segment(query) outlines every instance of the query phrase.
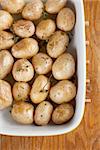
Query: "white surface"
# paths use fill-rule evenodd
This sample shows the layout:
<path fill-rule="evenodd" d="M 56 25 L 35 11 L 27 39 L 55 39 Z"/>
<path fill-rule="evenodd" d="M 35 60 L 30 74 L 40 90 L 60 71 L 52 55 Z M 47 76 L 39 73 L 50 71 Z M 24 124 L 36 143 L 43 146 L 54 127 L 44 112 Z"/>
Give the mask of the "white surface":
<path fill-rule="evenodd" d="M 0 134 L 8 135 L 21 136 L 46 136 L 62 134 L 67 133 L 71 131 L 77 127 L 80 123 L 82 119 L 84 112 L 85 102 L 85 98 L 86 72 L 86 56 L 85 37 L 85 30 L 84 13 L 83 4 L 83 0 L 69 0 L 74 4 L 76 11 L 76 21 L 74 38 L 72 42 L 72 47 L 74 47 L 76 49 L 77 53 L 77 67 L 78 85 L 78 89 L 76 99 L 76 107 L 75 114 L 71 121 L 70 122 L 63 125 L 49 125 L 41 127 L 42 126 L 26 125 L 20 125 L 14 122 L 11 117 L 9 111 L 9 110 L 0 111 Z M 73 53 L 75 53 L 75 51 L 70 51 Z"/>

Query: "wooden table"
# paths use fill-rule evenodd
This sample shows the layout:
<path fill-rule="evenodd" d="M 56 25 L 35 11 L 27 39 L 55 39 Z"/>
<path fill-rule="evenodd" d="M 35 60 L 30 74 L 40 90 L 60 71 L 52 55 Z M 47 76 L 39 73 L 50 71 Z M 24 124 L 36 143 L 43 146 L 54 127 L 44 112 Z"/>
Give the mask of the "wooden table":
<path fill-rule="evenodd" d="M 79 127 L 71 133 L 59 136 L 49 137 L 16 137 L 4 136 L 0 136 L 0 150 L 100 150 L 100 0 L 84 0 L 85 6 L 86 20 L 89 20 L 90 24 L 90 26 L 86 28 L 86 37 L 90 42 L 90 43 L 87 47 L 87 60 L 90 60 L 90 64 L 87 65 L 87 78 L 91 80 L 90 81 L 91 86 L 87 86 L 87 98 L 89 98 L 93 101 L 91 103 L 87 103 L 86 106 L 84 117 Z"/>

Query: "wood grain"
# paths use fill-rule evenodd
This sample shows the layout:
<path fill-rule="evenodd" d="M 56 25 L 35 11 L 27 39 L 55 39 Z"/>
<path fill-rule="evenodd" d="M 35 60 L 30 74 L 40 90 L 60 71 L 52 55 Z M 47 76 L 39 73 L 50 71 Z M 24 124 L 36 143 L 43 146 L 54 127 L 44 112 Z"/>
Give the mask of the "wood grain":
<path fill-rule="evenodd" d="M 88 46 L 87 47 L 87 57 L 90 61 L 90 63 L 87 67 L 87 78 L 90 78 L 91 84 L 91 89 L 88 85 L 87 87 L 87 97 L 92 99 L 92 103 L 90 103 L 86 104 L 86 108 L 85 112 L 84 117 L 79 127 L 71 133 L 59 136 L 49 137 L 25 137 L 27 138 L 21 137 L 0 136 L 0 150 L 100 150 L 100 0 L 86 0 L 84 1 L 85 7 L 86 20 L 89 20 L 90 24 L 90 26 L 86 28 L 86 39 L 90 41 L 90 45 Z"/>

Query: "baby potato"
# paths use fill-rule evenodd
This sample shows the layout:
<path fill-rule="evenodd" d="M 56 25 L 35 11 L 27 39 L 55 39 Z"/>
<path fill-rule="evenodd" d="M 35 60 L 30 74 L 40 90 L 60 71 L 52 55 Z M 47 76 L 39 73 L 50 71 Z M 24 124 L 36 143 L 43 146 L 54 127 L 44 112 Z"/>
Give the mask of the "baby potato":
<path fill-rule="evenodd" d="M 62 103 L 71 101 L 75 96 L 76 94 L 76 88 L 74 84 L 70 81 L 66 80 L 61 80 L 63 81 L 60 81 L 50 89 L 50 97 L 52 101 L 58 104 L 62 104 Z"/>
<path fill-rule="evenodd" d="M 41 102 L 36 108 L 34 118 L 36 124 L 39 125 L 47 125 L 50 120 L 53 109 L 53 106 L 49 103 L 51 102 L 45 101 L 43 102 Z"/>
<path fill-rule="evenodd" d="M 13 46 L 14 42 L 14 35 L 12 33 L 4 31 L 0 31 L 0 50 L 3 49 L 8 49 Z"/>
<path fill-rule="evenodd" d="M 28 59 L 35 55 L 35 53 L 36 55 L 39 50 L 38 42 L 36 40 L 32 38 L 26 38 L 24 39 L 23 39 L 17 43 L 13 46 L 11 52 L 12 50 L 12 55 L 16 58 L 24 58 Z"/>
<path fill-rule="evenodd" d="M 69 8 L 64 8 L 58 13 L 57 18 L 57 27 L 62 30 L 65 31 L 71 31 L 73 28 L 75 24 L 75 15 L 73 11 Z"/>
<path fill-rule="evenodd" d="M 57 14 L 65 5 L 67 1 L 68 0 L 47 0 L 45 6 L 46 11 L 51 14 Z"/>
<path fill-rule="evenodd" d="M 22 14 L 23 18 L 34 21 L 35 20 L 39 19 L 42 15 L 43 11 L 43 6 L 44 8 L 42 1 L 40 0 L 34 0 L 32 1 L 28 3 L 27 3 L 22 12 Z"/>
<path fill-rule="evenodd" d="M 17 102 L 17 103 L 13 105 L 13 107 L 11 111 L 12 118 L 17 122 L 23 124 L 32 124 L 33 122 L 34 107 L 33 105 L 26 102 L 20 101 L 21 102 Z"/>
<path fill-rule="evenodd" d="M 10 106 L 11 106 L 13 100 L 11 91 L 11 87 L 9 83 L 3 80 L 0 80 L 0 110 L 1 110 Z"/>
<path fill-rule="evenodd" d="M 9 29 L 11 26 L 13 22 L 13 17 L 9 14 L 11 13 L 6 12 L 8 11 L 0 10 L 0 30 L 2 30 Z"/>
<path fill-rule="evenodd" d="M 12 74 L 15 80 L 18 81 L 28 82 L 29 81 L 33 78 L 34 74 L 34 70 L 32 64 L 26 59 L 21 59 L 17 60 L 14 64 L 12 71 Z"/>
<path fill-rule="evenodd" d="M 47 20 L 43 20 L 37 25 L 36 30 L 36 34 L 39 39 L 44 40 L 48 39 L 54 32 L 56 28 L 55 22 L 51 19 L 45 19 Z"/>
<path fill-rule="evenodd" d="M 10 72 L 12 68 L 14 61 L 14 60 L 12 56 L 8 50 L 3 50 L 1 51 L 0 52 L 0 79 L 2 79 L 6 77 Z"/>
<path fill-rule="evenodd" d="M 41 53 L 39 53 L 33 57 L 32 62 L 32 63 L 37 74 L 46 74 L 51 71 L 52 67 L 53 60 L 52 62 L 52 60 L 47 54 L 43 53 L 39 52 Z"/>
<path fill-rule="evenodd" d="M 43 75 L 39 75 L 35 80 L 32 86 L 31 93 L 30 92 L 30 97 L 33 103 L 37 103 L 36 104 L 41 102 L 45 100 L 48 95 L 50 87 L 50 82 L 47 77 Z"/>
<path fill-rule="evenodd" d="M 24 0 L 0 0 L 0 4 L 4 10 L 5 10 L 13 14 L 17 14 L 21 12 L 23 7 L 24 7 L 25 3 Z"/>
<path fill-rule="evenodd" d="M 28 96 L 29 98 L 30 88 L 30 87 L 28 83 L 24 82 L 15 82 L 15 83 L 12 90 L 13 96 L 15 101 L 20 101 L 20 100 L 24 101 L 27 100 Z"/>
<path fill-rule="evenodd" d="M 17 23 L 16 21 L 14 25 L 13 23 L 13 31 L 14 31 L 16 35 L 20 36 L 22 38 L 26 38 L 30 37 L 34 34 L 35 30 L 35 26 L 34 26 L 33 22 L 32 22 L 28 20 L 18 20 Z"/>
<path fill-rule="evenodd" d="M 75 63 L 74 59 L 72 55 L 68 53 L 65 53 L 61 55 L 57 58 L 52 67 L 52 73 L 55 79 L 59 80 L 68 79 L 72 77 L 75 72 Z"/>
<path fill-rule="evenodd" d="M 68 46 L 69 42 L 69 38 L 67 34 L 65 32 L 61 31 L 56 31 L 49 39 L 49 41 L 47 45 L 47 52 L 49 55 L 50 56 L 53 58 L 57 58 L 59 56 L 65 51 L 67 46 Z"/>
<path fill-rule="evenodd" d="M 74 110 L 72 105 L 70 104 L 64 103 L 56 107 L 54 111 L 53 112 L 52 117 L 52 121 L 56 124 L 62 124 L 66 122 L 70 119 L 71 119 L 74 113 Z"/>

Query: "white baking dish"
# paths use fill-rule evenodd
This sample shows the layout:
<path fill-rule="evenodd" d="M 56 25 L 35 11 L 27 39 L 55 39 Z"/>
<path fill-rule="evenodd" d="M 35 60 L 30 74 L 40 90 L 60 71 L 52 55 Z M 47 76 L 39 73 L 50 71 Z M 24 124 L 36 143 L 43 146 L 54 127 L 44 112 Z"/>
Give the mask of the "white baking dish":
<path fill-rule="evenodd" d="M 28 125 L 20 125 L 14 122 L 11 117 L 9 112 L 9 108 L 8 110 L 0 111 L 0 134 L 18 136 L 44 136 L 57 135 L 67 133 L 71 131 L 77 127 L 80 123 L 82 119 L 84 113 L 85 101 L 85 94 L 86 76 L 86 56 L 85 37 L 85 32 L 84 17 L 84 13 L 83 0 L 69 0 L 73 3 L 76 10 L 76 21 L 74 37 L 72 42 L 72 46 L 75 50 L 76 48 L 77 58 L 77 67 L 78 85 L 78 89 L 76 99 L 76 107 L 75 114 L 71 121 L 63 125 L 49 125 L 41 127 L 40 126 Z M 70 51 L 73 53 L 75 53 L 75 51 Z"/>

